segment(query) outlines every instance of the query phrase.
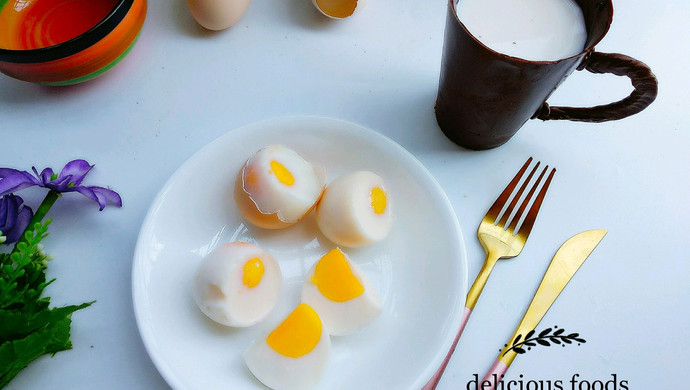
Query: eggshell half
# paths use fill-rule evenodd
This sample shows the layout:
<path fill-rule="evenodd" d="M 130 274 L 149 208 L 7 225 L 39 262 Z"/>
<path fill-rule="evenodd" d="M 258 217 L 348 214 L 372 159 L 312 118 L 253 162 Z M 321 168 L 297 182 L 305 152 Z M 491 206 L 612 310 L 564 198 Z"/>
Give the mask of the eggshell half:
<path fill-rule="evenodd" d="M 368 0 L 312 0 L 313 5 L 324 15 L 330 18 L 337 19 L 341 19 L 349 17 L 358 12 L 365 6 Z"/>
<path fill-rule="evenodd" d="M 187 0 L 187 4 L 190 11 L 195 20 L 203 27 L 210 30 L 221 30 L 229 28 L 239 21 L 246 11 L 251 0 Z"/>

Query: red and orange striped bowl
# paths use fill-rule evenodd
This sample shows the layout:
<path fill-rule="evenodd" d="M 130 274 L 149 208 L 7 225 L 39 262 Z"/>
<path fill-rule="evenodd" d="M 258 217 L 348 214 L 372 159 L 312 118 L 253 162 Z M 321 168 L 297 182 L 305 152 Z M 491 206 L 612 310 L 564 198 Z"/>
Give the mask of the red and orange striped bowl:
<path fill-rule="evenodd" d="M 147 0 L 0 0 L 0 72 L 19 80 L 49 85 L 65 85 L 79 83 L 101 75 L 122 60 L 134 45 L 146 17 Z"/>

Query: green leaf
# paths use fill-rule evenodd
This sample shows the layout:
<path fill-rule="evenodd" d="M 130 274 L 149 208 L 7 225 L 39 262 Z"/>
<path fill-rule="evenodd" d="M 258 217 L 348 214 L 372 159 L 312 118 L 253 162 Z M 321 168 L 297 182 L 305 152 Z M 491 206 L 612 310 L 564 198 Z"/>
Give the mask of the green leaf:
<path fill-rule="evenodd" d="M 60 351 L 71 349 L 70 334 L 71 320 L 70 315 L 60 320 L 36 331 L 21 339 L 4 343 L 0 345 L 0 362 L 8 362 L 9 364 L 1 366 L 0 377 L 0 388 L 6 386 L 20 371 L 37 358 L 45 354 L 54 354 Z"/>
<path fill-rule="evenodd" d="M 59 308 L 43 309 L 37 312 L 29 311 L 22 311 L 0 310 L 0 344 L 9 341 L 25 337 L 38 329 L 65 318 L 69 316 L 76 311 L 89 306 L 94 302 L 90 302 L 79 305 L 64 306 Z"/>
<path fill-rule="evenodd" d="M 46 257 L 39 249 L 39 245 L 47 229 L 47 224 L 37 223 L 34 231 L 27 231 L 25 235 L 25 241 L 19 241 L 9 256 L 3 256 L 3 265 L 0 276 L 3 281 L 0 299 L 0 309 L 17 308 L 22 305 L 36 300 L 42 292 L 45 281 L 45 261 Z M 28 292 L 34 289 L 33 293 Z"/>
<path fill-rule="evenodd" d="M 45 354 L 53 354 L 71 348 L 70 336 L 71 316 L 74 312 L 91 305 L 93 302 L 50 309 L 50 297 L 41 297 L 45 288 L 55 280 L 46 280 L 45 270 L 49 259 L 40 248 L 40 242 L 48 235 L 47 228 L 52 220 L 48 219 L 44 223 L 36 222 L 23 236 L 11 252 L 0 254 L 0 388 L 5 386 L 24 368 L 37 358 Z M 39 220 L 44 216 L 48 206 Z"/>
<path fill-rule="evenodd" d="M 16 247 L 19 252 L 26 252 L 28 248 L 28 246 L 26 242 L 19 242 Z M 27 240 L 28 241 L 32 240 L 34 236 L 32 232 L 26 232 L 25 235 L 25 237 Z"/>

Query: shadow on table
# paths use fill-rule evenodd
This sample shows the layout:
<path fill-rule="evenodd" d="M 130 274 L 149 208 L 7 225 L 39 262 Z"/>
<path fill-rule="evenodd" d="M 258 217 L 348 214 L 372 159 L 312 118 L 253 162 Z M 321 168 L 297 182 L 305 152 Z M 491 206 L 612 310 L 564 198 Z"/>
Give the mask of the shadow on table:
<path fill-rule="evenodd" d="M 333 21 L 322 14 L 316 9 L 310 0 L 288 0 L 290 9 L 289 16 L 293 22 L 303 27 L 316 30 L 327 28 L 332 25 Z"/>
<path fill-rule="evenodd" d="M 387 135 L 417 157 L 428 156 L 451 156 L 455 157 L 473 152 L 457 145 L 448 139 L 442 132 L 437 123 L 434 109 L 437 91 L 435 85 L 429 85 L 428 88 L 420 89 L 406 93 L 399 93 L 396 99 L 387 101 L 386 104 L 382 104 L 376 112 L 372 112 L 371 122 L 376 122 L 377 118 L 385 118 L 383 123 L 377 125 L 383 129 L 409 129 L 404 137 L 398 137 L 395 130 L 391 130 Z M 385 101 L 385 97 L 393 96 L 390 91 L 381 91 L 381 101 Z"/>
<path fill-rule="evenodd" d="M 18 80 L 12 78 L 0 73 L 0 106 L 9 107 L 14 105 L 41 104 L 45 101 L 50 101 L 60 99 L 67 99 L 90 90 L 98 88 L 103 78 L 99 77 L 84 83 L 74 85 L 62 86 L 46 86 Z"/>
<path fill-rule="evenodd" d="M 203 27 L 197 22 L 189 11 L 186 0 L 172 0 L 172 5 L 164 7 L 167 13 L 162 15 L 165 19 L 173 22 L 177 30 L 188 36 L 199 38 L 203 38 L 219 34 L 226 30 L 216 31 L 209 30 Z M 161 16 L 152 16 L 156 18 Z"/>

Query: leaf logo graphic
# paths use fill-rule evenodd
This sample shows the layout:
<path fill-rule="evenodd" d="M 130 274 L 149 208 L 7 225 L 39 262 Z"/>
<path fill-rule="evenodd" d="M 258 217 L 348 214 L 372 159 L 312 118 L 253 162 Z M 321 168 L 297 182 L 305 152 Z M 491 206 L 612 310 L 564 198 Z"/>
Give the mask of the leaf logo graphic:
<path fill-rule="evenodd" d="M 577 343 L 580 345 L 586 342 L 586 340 L 580 337 L 579 333 L 575 333 L 565 334 L 565 330 L 556 326 L 552 328 L 547 328 L 543 330 L 535 337 L 536 330 L 529 331 L 525 336 L 519 335 L 515 338 L 510 348 L 506 349 L 502 356 L 512 350 L 518 354 L 524 354 L 533 347 L 539 345 L 547 347 L 554 345 L 563 345 Z"/>

